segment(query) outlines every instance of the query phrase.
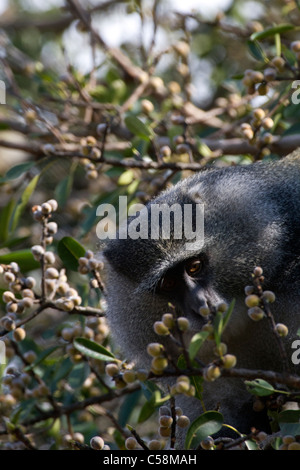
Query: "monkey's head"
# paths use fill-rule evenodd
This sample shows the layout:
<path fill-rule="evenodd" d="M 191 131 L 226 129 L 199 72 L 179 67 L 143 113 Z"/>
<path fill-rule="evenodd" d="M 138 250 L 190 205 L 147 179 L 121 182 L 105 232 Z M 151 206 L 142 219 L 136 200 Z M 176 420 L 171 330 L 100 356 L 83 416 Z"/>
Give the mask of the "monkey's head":
<path fill-rule="evenodd" d="M 208 318 L 201 314 L 207 307 L 211 308 L 221 302 L 229 303 L 233 297 L 244 299 L 244 289 L 251 279 L 251 273 L 256 264 L 265 266 L 270 277 L 280 259 L 279 241 L 283 230 L 275 206 L 269 205 L 267 214 L 259 200 L 259 193 L 263 187 L 263 180 L 252 183 L 246 178 L 242 168 L 238 173 L 230 169 L 210 171 L 185 180 L 168 190 L 152 201 L 140 212 L 128 219 L 125 230 L 121 230 L 118 238 L 109 241 L 103 251 L 108 309 L 107 316 L 118 343 L 129 356 L 141 359 L 149 341 L 157 341 L 157 337 L 153 331 L 153 323 L 161 318 L 162 314 L 168 312 L 169 301 L 189 320 L 194 331 L 199 331 Z"/>

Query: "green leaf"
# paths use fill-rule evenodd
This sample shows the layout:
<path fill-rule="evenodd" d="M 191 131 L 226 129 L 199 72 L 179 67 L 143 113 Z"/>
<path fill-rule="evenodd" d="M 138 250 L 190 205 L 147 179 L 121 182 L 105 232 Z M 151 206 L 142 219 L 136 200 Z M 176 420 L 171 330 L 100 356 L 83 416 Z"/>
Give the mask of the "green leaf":
<path fill-rule="evenodd" d="M 294 25 L 290 24 L 280 24 L 273 27 L 268 28 L 263 31 L 256 32 L 251 35 L 250 38 L 252 41 L 257 40 L 265 39 L 266 38 L 271 37 L 277 34 L 280 34 L 296 29 Z"/>
<path fill-rule="evenodd" d="M 257 443 L 251 440 L 247 440 L 246 439 L 245 444 L 248 450 L 259 450 L 259 447 Z"/>
<path fill-rule="evenodd" d="M 161 400 L 161 395 L 159 391 L 155 390 L 151 397 L 151 399 L 145 402 L 140 411 L 138 419 L 138 423 L 142 423 L 149 419 L 156 410 L 158 405 L 157 406 L 157 402 Z"/>
<path fill-rule="evenodd" d="M 251 54 L 256 60 L 266 62 L 268 61 L 267 57 L 262 48 L 260 44 L 256 41 L 249 41 L 251 40 L 247 41 L 247 45 Z"/>
<path fill-rule="evenodd" d="M 196 398 L 201 401 L 202 401 L 203 397 L 202 398 L 203 392 L 203 386 L 204 378 L 200 376 L 194 375 L 196 376 L 191 376 L 190 379 L 192 384 L 195 388 L 195 398 Z"/>
<path fill-rule="evenodd" d="M 223 424 L 223 416 L 221 413 L 214 411 L 207 411 L 194 421 L 192 423 L 187 432 L 185 442 L 185 449 L 193 449 L 197 448 L 201 441 L 206 438 L 218 432 L 222 428 Z"/>
<path fill-rule="evenodd" d="M 252 394 L 259 396 L 267 396 L 272 394 L 275 390 L 272 385 L 269 384 L 269 383 L 262 379 L 256 379 L 252 381 L 245 381 L 248 391 Z"/>
<path fill-rule="evenodd" d="M 16 165 L 9 169 L 3 178 L 0 178 L 0 182 L 6 182 L 6 181 L 15 179 L 19 177 L 23 174 L 25 173 L 34 166 L 36 165 L 36 161 L 29 161 L 31 162 L 27 162 Z"/>
<path fill-rule="evenodd" d="M 133 134 L 138 136 L 146 140 L 150 140 L 153 136 L 153 134 L 152 130 L 141 121 L 141 120 L 134 116 L 128 116 L 125 118 L 125 122 L 126 126 Z"/>
<path fill-rule="evenodd" d="M 15 205 L 15 200 L 12 198 L 5 207 L 1 210 L 0 217 L 0 240 L 2 243 L 6 241 L 9 235 L 9 225 Z"/>
<path fill-rule="evenodd" d="M 196 375 L 195 376 L 191 376 L 190 378 L 192 385 L 194 385 L 196 393 L 195 394 L 195 398 L 200 399 L 198 400 L 202 401 L 203 387 L 204 378 L 200 376 Z M 177 362 L 177 366 L 182 370 L 186 369 L 187 366 L 185 358 L 183 354 L 181 355 L 180 355 Z M 195 362 L 194 366 L 197 367 L 197 365 Z"/>
<path fill-rule="evenodd" d="M 51 380 L 51 391 L 53 394 L 56 389 L 57 383 L 58 382 L 67 376 L 72 370 L 74 366 L 69 357 L 68 357 L 58 364 L 56 364 L 54 374 Z"/>
<path fill-rule="evenodd" d="M 278 422 L 283 436 L 287 434 L 295 436 L 300 434 L 300 410 L 286 410 L 281 412 L 280 412 L 278 416 Z"/>
<path fill-rule="evenodd" d="M 17 205 L 11 220 L 11 231 L 14 231 L 16 228 L 23 211 L 28 203 L 31 196 L 35 189 L 39 179 L 39 174 L 32 178 L 32 179 L 26 187 L 20 199 L 20 201 Z"/>
<path fill-rule="evenodd" d="M 120 426 L 125 427 L 126 425 L 129 421 L 132 414 L 136 408 L 137 406 L 142 393 L 140 389 L 135 392 L 130 394 L 126 397 L 125 398 L 121 405 L 118 417 L 118 421 L 120 425 Z"/>
<path fill-rule="evenodd" d="M 278 34 L 275 34 L 275 44 L 276 52 L 276 56 L 281 56 L 281 39 L 280 34 L 276 33 Z"/>
<path fill-rule="evenodd" d="M 27 371 L 32 369 L 42 362 L 43 362 L 45 358 L 46 358 L 50 355 L 56 350 L 58 349 L 58 346 L 52 346 L 43 351 L 39 354 L 38 355 L 35 361 L 31 364 L 27 366 L 26 366 L 24 370 Z"/>
<path fill-rule="evenodd" d="M 83 354 L 89 357 L 103 361 L 119 361 L 115 357 L 113 353 L 112 353 L 101 345 L 95 342 L 82 337 L 80 338 L 76 338 L 73 343 L 76 349 L 78 350 Z"/>
<path fill-rule="evenodd" d="M 202 345 L 210 333 L 203 331 L 195 334 L 192 338 L 189 345 L 189 356 L 192 361 L 196 356 L 199 350 L 202 346 Z"/>
<path fill-rule="evenodd" d="M 213 325 L 214 331 L 214 338 L 217 346 L 219 346 L 221 341 L 221 337 L 223 329 L 223 316 L 222 312 L 216 312 L 216 314 Z"/>
<path fill-rule="evenodd" d="M 86 251 L 84 247 L 77 241 L 73 238 L 68 236 L 61 239 L 58 244 L 58 253 L 66 268 L 76 271 L 78 270 L 78 258 L 83 257 Z"/>
<path fill-rule="evenodd" d="M 57 200 L 59 207 L 60 207 L 64 206 L 71 192 L 74 178 L 73 174 L 69 174 L 69 175 L 60 181 L 57 185 L 54 192 L 55 199 Z"/>
<path fill-rule="evenodd" d="M 233 311 L 235 304 L 235 299 L 233 299 L 230 304 L 226 312 L 225 313 L 223 320 L 223 331 L 224 331 L 229 321 Z"/>
<path fill-rule="evenodd" d="M 27 249 L 23 250 L 21 250 L 9 253 L 2 255 L 0 255 L 0 263 L 5 264 L 9 264 L 14 261 L 15 262 L 19 265 L 21 271 L 23 272 L 27 272 L 36 269 L 40 267 L 40 263 L 34 259 L 33 254 L 32 256 L 31 250 Z"/>
<path fill-rule="evenodd" d="M 235 302 L 234 298 L 225 313 L 217 312 L 214 321 L 214 335 L 217 346 L 221 345 L 220 344 L 222 335 L 229 321 L 234 308 Z"/>

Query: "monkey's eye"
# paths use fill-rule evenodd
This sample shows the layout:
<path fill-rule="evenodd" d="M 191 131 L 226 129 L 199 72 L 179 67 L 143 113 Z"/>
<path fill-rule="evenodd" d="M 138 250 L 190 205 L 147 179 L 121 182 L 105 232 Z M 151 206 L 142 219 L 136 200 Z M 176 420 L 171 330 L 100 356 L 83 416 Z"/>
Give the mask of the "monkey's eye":
<path fill-rule="evenodd" d="M 190 277 L 194 277 L 195 276 L 200 272 L 202 267 L 202 263 L 201 260 L 197 259 L 191 259 L 193 260 L 189 260 L 185 265 L 185 269 L 187 273 Z"/>
<path fill-rule="evenodd" d="M 172 291 L 175 287 L 176 283 L 176 279 L 174 277 L 168 276 L 164 276 L 160 282 L 159 289 L 162 291 L 167 292 Z"/>

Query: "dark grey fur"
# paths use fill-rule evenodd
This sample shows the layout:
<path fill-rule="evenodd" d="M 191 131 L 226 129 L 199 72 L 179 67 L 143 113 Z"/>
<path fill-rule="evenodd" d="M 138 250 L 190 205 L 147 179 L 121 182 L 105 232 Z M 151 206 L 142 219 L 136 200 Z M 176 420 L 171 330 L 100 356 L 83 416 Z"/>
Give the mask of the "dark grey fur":
<path fill-rule="evenodd" d="M 265 289 L 272 289 L 276 295 L 276 302 L 271 306 L 276 322 L 285 323 L 289 329 L 289 336 L 286 340 L 289 360 L 292 354 L 289 341 L 297 338 L 296 333 L 300 325 L 300 159 L 298 151 L 276 163 L 258 163 L 251 165 L 209 170 L 184 180 L 155 199 L 152 203 L 183 203 L 203 202 L 205 206 L 205 245 L 201 252 L 206 258 L 206 270 L 198 290 L 200 302 L 216 303 L 236 298 L 236 306 L 223 340 L 228 346 L 228 352 L 237 355 L 237 367 L 281 370 L 281 358 L 267 321 L 256 323 L 249 319 L 245 302 L 244 287 L 251 282 L 251 272 L 255 266 L 262 266 L 266 280 Z M 108 318 L 116 343 L 130 360 L 134 359 L 140 365 L 148 365 L 150 360 L 146 352 L 147 343 L 161 340 L 153 331 L 153 323 L 168 311 L 167 299 L 153 293 L 153 288 L 165 273 L 192 255 L 183 248 L 184 242 L 176 240 L 129 240 L 111 240 L 103 250 L 108 307 Z M 226 421 L 245 433 L 253 423 L 247 407 L 250 397 L 241 381 L 222 378 L 213 383 L 205 383 L 205 397 L 206 409 L 215 409 L 219 404 Z M 190 319 L 194 332 L 198 331 L 204 323 L 203 317 L 192 314 L 188 305 L 177 299 L 185 315 Z M 184 412 L 195 418 L 201 411 L 200 405 L 189 398 L 184 405 Z M 201 353 L 204 361 L 211 359 L 211 350 L 207 348 Z"/>

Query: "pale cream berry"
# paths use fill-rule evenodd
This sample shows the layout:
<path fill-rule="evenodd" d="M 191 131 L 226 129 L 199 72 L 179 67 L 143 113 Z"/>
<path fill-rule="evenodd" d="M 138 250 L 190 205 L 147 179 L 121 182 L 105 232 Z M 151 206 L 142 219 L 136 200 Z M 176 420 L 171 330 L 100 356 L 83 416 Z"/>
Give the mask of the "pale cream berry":
<path fill-rule="evenodd" d="M 65 299 L 62 304 L 62 308 L 63 310 L 68 312 L 72 311 L 75 307 L 75 305 L 73 301 L 69 299 Z"/>
<path fill-rule="evenodd" d="M 295 437 L 292 435 L 286 435 L 282 437 L 282 440 L 284 444 L 289 444 L 293 442 L 295 442 Z"/>
<path fill-rule="evenodd" d="M 212 437 L 208 436 L 206 439 L 202 440 L 200 444 L 201 446 L 204 450 L 208 450 L 212 449 L 214 445 L 214 441 Z"/>
<path fill-rule="evenodd" d="M 300 42 L 299 40 L 295 40 L 297 41 L 293 41 L 290 45 L 290 48 L 295 52 L 300 52 Z"/>
<path fill-rule="evenodd" d="M 99 265 L 99 262 L 95 259 L 93 258 L 88 261 L 88 267 L 90 270 L 94 270 L 98 269 Z"/>
<path fill-rule="evenodd" d="M 159 409 L 159 416 L 171 416 L 171 410 L 166 406 L 161 406 Z"/>
<path fill-rule="evenodd" d="M 74 440 L 82 444 L 84 443 L 84 438 L 83 434 L 79 432 L 75 432 L 73 435 Z"/>
<path fill-rule="evenodd" d="M 252 71 L 251 75 L 252 83 L 257 84 L 257 83 L 261 83 L 264 79 L 264 76 L 262 72 L 258 71 Z"/>
<path fill-rule="evenodd" d="M 284 337 L 288 335 L 288 330 L 287 326 L 281 323 L 277 323 L 275 327 L 275 330 L 279 336 Z"/>
<path fill-rule="evenodd" d="M 161 372 L 168 366 L 168 362 L 167 358 L 163 357 L 154 357 L 152 360 L 151 365 L 151 369 L 155 372 Z"/>
<path fill-rule="evenodd" d="M 45 263 L 49 265 L 53 265 L 55 262 L 55 256 L 53 252 L 49 251 L 45 253 L 44 257 Z"/>
<path fill-rule="evenodd" d="M 262 298 L 266 301 L 270 303 L 273 303 L 275 301 L 276 297 L 274 293 L 275 292 L 269 291 L 264 291 L 262 295 Z"/>
<path fill-rule="evenodd" d="M 176 386 L 175 385 L 177 393 L 182 394 L 180 393 L 184 394 L 188 392 L 190 388 L 190 384 L 188 382 L 184 381 L 177 381 Z"/>
<path fill-rule="evenodd" d="M 73 337 L 73 328 L 67 327 L 66 327 L 62 329 L 61 333 L 61 337 L 66 341 L 72 341 Z"/>
<path fill-rule="evenodd" d="M 254 294 L 253 294 L 246 296 L 245 303 L 248 308 L 249 306 L 249 308 L 258 306 L 260 304 L 260 300 L 258 296 Z"/>
<path fill-rule="evenodd" d="M 175 51 L 180 55 L 183 57 L 185 57 L 189 54 L 190 50 L 190 47 L 188 43 L 184 41 L 178 41 L 174 46 Z"/>
<path fill-rule="evenodd" d="M 94 436 L 90 441 L 90 446 L 95 450 L 102 450 L 104 446 L 104 440 L 99 436 Z"/>
<path fill-rule="evenodd" d="M 276 79 L 277 75 L 277 73 L 275 69 L 271 67 L 269 67 L 264 70 L 264 79 L 268 82 L 274 81 Z"/>
<path fill-rule="evenodd" d="M 56 211 L 58 208 L 58 203 L 55 199 L 51 199 L 46 202 L 51 206 L 52 210 L 52 211 Z"/>
<path fill-rule="evenodd" d="M 181 428 L 185 428 L 189 426 L 190 424 L 190 420 L 187 416 L 183 415 L 180 416 L 179 415 L 176 422 L 178 427 L 179 426 Z"/>
<path fill-rule="evenodd" d="M 33 299 L 30 297 L 23 297 L 23 299 L 19 301 L 19 305 L 20 304 L 25 308 L 31 308 L 33 305 Z"/>
<path fill-rule="evenodd" d="M 262 276 L 263 272 L 262 268 L 258 266 L 256 267 L 255 267 L 253 272 L 255 276 L 259 277 Z"/>
<path fill-rule="evenodd" d="M 153 327 L 156 334 L 164 336 L 165 335 L 169 335 L 169 330 L 162 321 L 156 321 Z"/>
<path fill-rule="evenodd" d="M 227 350 L 227 345 L 225 343 L 221 342 L 217 347 L 217 344 L 213 351 L 216 356 L 222 356 L 226 354 Z"/>
<path fill-rule="evenodd" d="M 58 228 L 57 223 L 52 221 L 53 222 L 48 222 L 46 226 L 46 227 L 48 234 L 49 235 L 53 235 L 57 233 Z"/>
<path fill-rule="evenodd" d="M 235 356 L 231 354 L 225 354 L 222 359 L 223 368 L 228 369 L 235 367 L 237 360 L 236 356 Z"/>
<path fill-rule="evenodd" d="M 154 357 L 159 356 L 161 356 L 163 350 L 164 350 L 163 346 L 159 343 L 149 343 L 147 347 L 147 352 L 150 356 Z"/>
<path fill-rule="evenodd" d="M 5 291 L 2 296 L 3 301 L 6 303 L 13 301 L 17 300 L 15 298 L 15 294 L 10 291 Z"/>
<path fill-rule="evenodd" d="M 24 353 L 24 359 L 30 364 L 32 364 L 37 358 L 37 356 L 35 352 L 31 350 Z"/>
<path fill-rule="evenodd" d="M 36 283 L 36 280 L 32 277 L 30 276 L 24 279 L 26 280 L 24 281 L 27 288 L 31 289 L 35 287 Z"/>
<path fill-rule="evenodd" d="M 162 446 L 162 443 L 158 440 L 152 439 L 154 440 L 152 440 L 148 442 L 148 446 L 149 450 L 161 450 Z"/>
<path fill-rule="evenodd" d="M 265 111 L 261 108 L 255 108 L 257 109 L 253 110 L 253 115 L 255 118 L 256 119 L 261 120 L 265 118 Z"/>
<path fill-rule="evenodd" d="M 189 320 L 185 317 L 178 317 L 177 322 L 177 323 L 179 330 L 183 331 L 183 332 L 188 330 L 190 326 Z"/>
<path fill-rule="evenodd" d="M 207 307 L 201 307 L 199 310 L 200 315 L 204 317 L 208 317 L 206 316 L 210 315 L 211 312 L 209 308 Z"/>
<path fill-rule="evenodd" d="M 130 450 L 134 450 L 137 446 L 137 440 L 133 437 L 128 437 L 125 442 L 125 445 L 126 449 Z"/>
<path fill-rule="evenodd" d="M 251 320 L 255 321 L 259 321 L 263 319 L 265 315 L 263 310 L 259 307 L 253 307 L 248 310 L 248 315 L 251 319 Z"/>
<path fill-rule="evenodd" d="M 262 124 L 263 128 L 267 130 L 271 129 L 273 127 L 274 123 L 273 119 L 269 118 L 271 117 L 267 117 L 263 119 Z"/>
<path fill-rule="evenodd" d="M 113 377 L 119 373 L 119 368 L 116 364 L 112 363 L 106 365 L 105 370 L 106 374 L 110 376 L 111 377 Z"/>
<path fill-rule="evenodd" d="M 172 329 L 174 327 L 175 323 L 175 322 L 173 314 L 169 313 L 165 313 L 162 317 L 162 321 L 166 327 Z"/>
<path fill-rule="evenodd" d="M 165 415 L 161 415 L 159 419 L 159 425 L 163 427 L 171 427 L 171 426 L 173 422 L 173 418 L 171 416 Z"/>
<path fill-rule="evenodd" d="M 33 255 L 35 259 L 39 261 L 44 254 L 45 250 L 44 249 L 41 245 L 33 245 L 31 249 Z"/>
<path fill-rule="evenodd" d="M 160 153 L 162 157 L 170 157 L 172 153 L 171 148 L 169 146 L 165 145 L 160 148 Z"/>
<path fill-rule="evenodd" d="M 11 272 L 7 271 L 8 272 L 5 272 L 3 277 L 4 277 L 5 282 L 9 283 L 14 282 L 16 278 L 15 279 L 15 275 Z"/>
<path fill-rule="evenodd" d="M 6 316 L 1 319 L 1 324 L 5 330 L 10 331 L 11 331 L 15 330 L 16 326 L 15 321 L 11 318 L 7 316 Z"/>
<path fill-rule="evenodd" d="M 45 277 L 49 279 L 58 279 L 59 277 L 59 273 L 57 269 L 52 267 L 50 267 L 46 269 L 45 273 Z"/>
<path fill-rule="evenodd" d="M 90 259 L 94 257 L 94 253 L 90 250 L 87 250 L 85 254 L 85 257 L 88 259 Z"/>
<path fill-rule="evenodd" d="M 128 384 L 133 383 L 136 379 L 136 372 L 132 370 L 125 370 L 123 373 L 123 378 L 124 382 Z"/>
<path fill-rule="evenodd" d="M 6 304 L 6 309 L 7 313 L 13 313 L 17 312 L 18 308 L 18 306 L 17 302 L 14 301 L 14 302 L 11 301 Z"/>
<path fill-rule="evenodd" d="M 49 215 L 52 211 L 52 206 L 48 203 L 46 202 L 42 204 L 41 207 L 42 214 L 47 215 Z"/>
<path fill-rule="evenodd" d="M 154 111 L 154 106 L 152 102 L 149 100 L 145 99 L 141 101 L 141 105 L 142 111 L 146 114 L 148 114 Z"/>
<path fill-rule="evenodd" d="M 27 297 L 28 298 L 35 299 L 35 295 L 33 291 L 30 289 L 26 288 L 22 290 L 21 294 L 23 298 Z"/>
<path fill-rule="evenodd" d="M 299 452 L 300 448 L 300 442 L 293 442 L 289 444 L 287 450 L 298 450 Z"/>
<path fill-rule="evenodd" d="M 162 437 L 169 437 L 171 434 L 171 428 L 169 427 L 165 427 L 161 426 L 160 428 L 159 426 L 159 435 Z"/>
<path fill-rule="evenodd" d="M 220 368 L 217 366 L 213 364 L 204 369 L 203 376 L 205 380 L 209 381 L 213 381 L 217 379 L 221 374 Z"/>

